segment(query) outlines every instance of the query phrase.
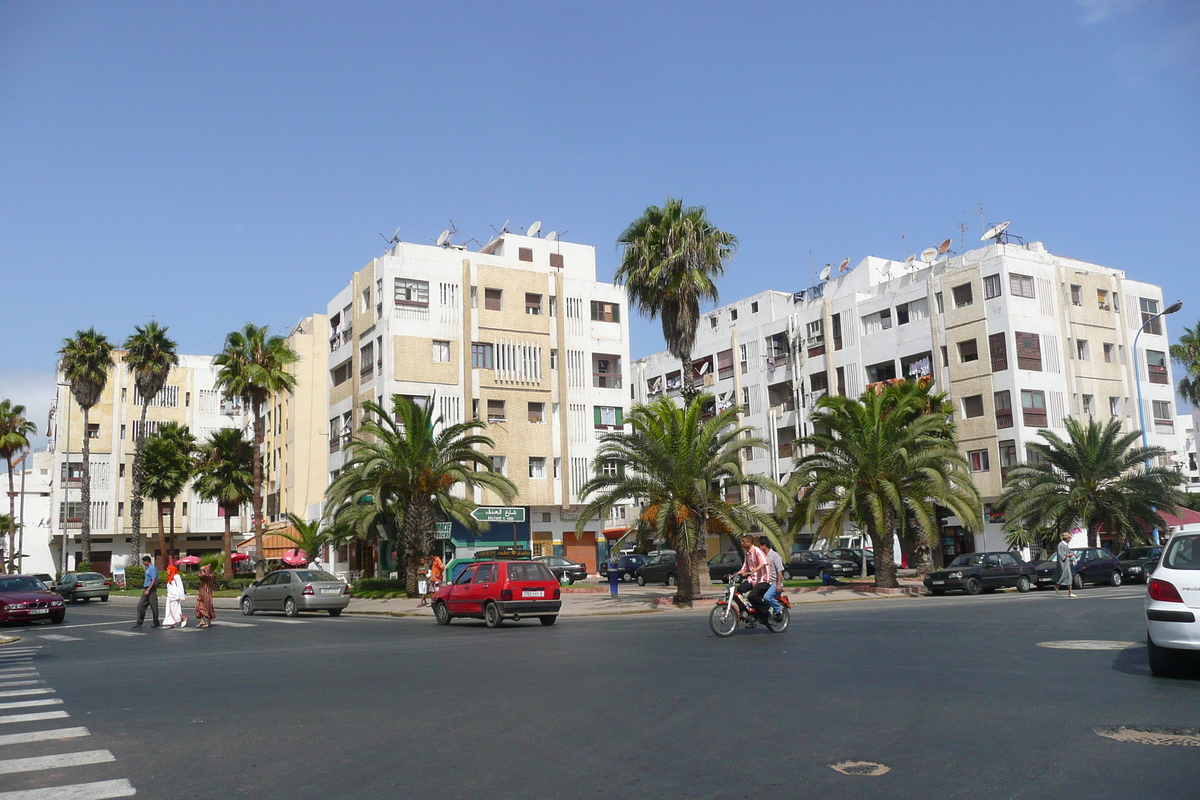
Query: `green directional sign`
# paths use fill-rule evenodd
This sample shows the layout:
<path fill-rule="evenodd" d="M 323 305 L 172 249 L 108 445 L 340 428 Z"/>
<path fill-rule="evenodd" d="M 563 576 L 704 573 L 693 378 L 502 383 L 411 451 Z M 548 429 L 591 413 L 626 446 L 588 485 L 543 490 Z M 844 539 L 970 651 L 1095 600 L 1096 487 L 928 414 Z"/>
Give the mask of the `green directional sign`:
<path fill-rule="evenodd" d="M 472 513 L 473 518 L 481 522 L 498 523 L 525 523 L 525 507 L 511 507 L 479 506 Z"/>
<path fill-rule="evenodd" d="M 448 521 L 446 522 L 435 522 L 435 539 L 451 539 L 452 523 Z"/>

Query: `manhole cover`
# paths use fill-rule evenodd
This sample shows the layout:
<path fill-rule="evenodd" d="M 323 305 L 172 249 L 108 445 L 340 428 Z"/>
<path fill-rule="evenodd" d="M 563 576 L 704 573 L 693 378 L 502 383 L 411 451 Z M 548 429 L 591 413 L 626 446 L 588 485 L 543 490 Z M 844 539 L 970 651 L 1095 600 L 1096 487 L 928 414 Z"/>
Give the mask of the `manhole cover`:
<path fill-rule="evenodd" d="M 1118 727 L 1096 728 L 1095 733 L 1100 736 L 1120 741 L 1151 745 L 1174 746 L 1200 746 L 1200 729 L 1162 727 L 1119 726 Z"/>
<path fill-rule="evenodd" d="M 877 776 L 882 775 L 890 771 L 890 767 L 873 762 L 861 761 L 848 761 L 829 765 L 831 768 L 846 775 L 859 776 Z"/>
<path fill-rule="evenodd" d="M 1065 640 L 1059 641 L 1038 642 L 1037 646 L 1046 648 L 1076 650 L 1122 650 L 1142 646 L 1141 643 L 1125 641 L 1101 640 Z"/>

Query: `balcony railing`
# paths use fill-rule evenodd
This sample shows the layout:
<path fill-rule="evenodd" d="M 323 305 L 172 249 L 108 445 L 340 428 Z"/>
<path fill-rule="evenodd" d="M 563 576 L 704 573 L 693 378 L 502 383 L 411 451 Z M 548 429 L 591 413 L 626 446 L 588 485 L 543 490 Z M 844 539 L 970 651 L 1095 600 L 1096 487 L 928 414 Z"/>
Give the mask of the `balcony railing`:
<path fill-rule="evenodd" d="M 622 376 L 618 373 L 602 373 L 598 372 L 593 374 L 593 388 L 609 388 L 618 389 L 622 388 Z"/>
<path fill-rule="evenodd" d="M 1148 366 L 1150 383 L 1167 385 L 1169 381 L 1166 366 L 1160 365 L 1154 365 L 1152 364 Z"/>
<path fill-rule="evenodd" d="M 1039 410 L 1023 409 L 1023 421 L 1026 426 L 1035 427 L 1046 427 L 1047 421 L 1047 413 L 1043 410 Z"/>
<path fill-rule="evenodd" d="M 353 340 L 354 334 L 353 327 L 348 327 L 344 329 L 333 333 L 330 338 L 330 353 L 334 352 L 343 345 Z"/>
<path fill-rule="evenodd" d="M 1009 428 L 1013 427 L 1013 414 L 1011 409 L 1007 410 L 996 410 L 996 422 L 997 428 Z"/>

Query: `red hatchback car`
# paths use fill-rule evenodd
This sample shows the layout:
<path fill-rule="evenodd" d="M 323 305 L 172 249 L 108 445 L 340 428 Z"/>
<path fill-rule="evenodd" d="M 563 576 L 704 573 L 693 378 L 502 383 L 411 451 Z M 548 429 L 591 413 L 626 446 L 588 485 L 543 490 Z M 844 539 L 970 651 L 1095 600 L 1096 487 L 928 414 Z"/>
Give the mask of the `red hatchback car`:
<path fill-rule="evenodd" d="M 0 624 L 7 624 L 18 621 L 48 619 L 54 624 L 63 623 L 66 611 L 63 599 L 57 593 L 52 591 L 39 579 L 30 575 L 0 575 Z"/>
<path fill-rule="evenodd" d="M 546 565 L 533 561 L 489 561 L 472 564 L 462 571 L 454 582 L 440 587 L 434 595 L 432 606 L 438 625 L 446 625 L 455 617 L 484 619 L 488 627 L 497 627 L 506 619 L 518 620 L 522 617 L 537 617 L 544 626 L 554 625 L 561 606 L 561 593 L 558 581 Z"/>

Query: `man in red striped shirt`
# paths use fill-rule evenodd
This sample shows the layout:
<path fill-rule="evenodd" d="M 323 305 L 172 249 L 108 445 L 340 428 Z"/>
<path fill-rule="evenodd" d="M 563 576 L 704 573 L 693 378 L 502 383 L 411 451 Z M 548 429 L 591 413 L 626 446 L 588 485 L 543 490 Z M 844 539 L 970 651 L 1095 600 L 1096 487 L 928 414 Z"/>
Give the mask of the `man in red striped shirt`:
<path fill-rule="evenodd" d="M 756 546 L 752 537 L 747 534 L 742 537 L 741 543 L 746 556 L 742 567 L 734 577 L 743 576 L 753 586 L 748 595 L 751 606 L 756 609 L 762 605 L 764 596 L 770 586 L 769 578 L 770 574 L 769 563 L 763 551 Z"/>

